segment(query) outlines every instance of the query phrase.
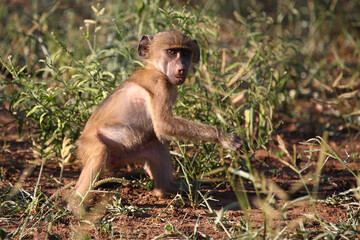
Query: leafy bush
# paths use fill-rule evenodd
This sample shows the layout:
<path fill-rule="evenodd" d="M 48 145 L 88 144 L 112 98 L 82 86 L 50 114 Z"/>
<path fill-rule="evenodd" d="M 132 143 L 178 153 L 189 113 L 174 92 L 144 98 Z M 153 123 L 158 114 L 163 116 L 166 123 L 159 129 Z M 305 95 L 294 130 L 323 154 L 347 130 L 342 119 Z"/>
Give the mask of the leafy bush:
<path fill-rule="evenodd" d="M 92 6 L 93 18 L 84 20 L 84 25 L 79 30 L 88 50 L 78 52 L 76 48 L 68 46 L 57 37 L 56 33 L 47 33 L 47 42 L 40 42 L 46 58 L 39 60 L 42 66 L 33 73 L 28 72 L 26 66 L 19 68 L 13 64 L 11 57 L 0 60 L 12 77 L 3 84 L 13 85 L 14 90 L 2 97 L 2 102 L 9 102 L 8 111 L 18 118 L 20 133 L 23 123 L 31 127 L 30 136 L 37 144 L 36 154 L 46 158 L 69 159 L 71 152 L 63 150 L 69 146 L 73 146 L 92 111 L 108 94 L 117 85 L 126 79 L 134 69 L 143 64 L 134 59 L 137 40 L 142 33 L 154 33 L 175 28 L 188 34 L 200 41 L 202 61 L 195 71 L 189 83 L 182 88 L 176 111 L 181 115 L 184 111 L 192 113 L 190 117 L 234 130 L 240 134 L 245 121 L 248 141 L 256 139 L 259 147 L 266 142 L 273 130 L 272 121 L 273 109 L 286 97 L 282 92 L 287 79 L 285 66 L 277 67 L 283 64 L 285 56 L 289 55 L 289 46 L 275 38 L 277 48 L 283 48 L 283 51 L 275 51 L 268 43 L 272 40 L 263 32 L 253 32 L 272 23 L 271 19 L 267 17 L 257 20 L 252 19 L 245 21 L 234 36 L 243 39 L 238 46 L 242 50 L 219 47 L 219 25 L 211 20 L 211 16 L 187 7 L 177 10 L 168 6 L 168 2 L 163 3 L 164 8 L 158 8 L 160 1 L 146 6 L 144 1 L 129 4 L 124 12 L 120 2 L 110 16 L 106 8 Z M 274 55 L 279 52 L 283 55 Z"/>

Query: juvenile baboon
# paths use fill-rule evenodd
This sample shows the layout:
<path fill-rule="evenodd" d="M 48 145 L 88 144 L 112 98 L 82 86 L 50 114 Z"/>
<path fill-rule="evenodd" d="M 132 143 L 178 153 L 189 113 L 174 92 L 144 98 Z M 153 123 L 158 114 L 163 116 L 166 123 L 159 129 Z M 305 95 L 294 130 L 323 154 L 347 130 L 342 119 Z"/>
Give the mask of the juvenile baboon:
<path fill-rule="evenodd" d="M 196 41 L 176 30 L 171 31 L 161 32 L 153 36 L 144 35 L 138 45 L 138 54 L 144 61 L 145 66 L 135 71 L 130 78 L 117 87 L 99 106 L 89 119 L 77 143 L 77 157 L 82 161 L 83 169 L 76 185 L 73 201 L 79 203 L 80 196 L 84 196 L 90 188 L 95 177 L 106 167 L 112 168 L 120 164 L 125 164 L 140 161 L 144 162 L 146 171 L 155 184 L 155 192 L 159 197 L 167 192 L 177 192 L 177 185 L 173 180 L 171 159 L 166 141 L 172 138 L 200 140 L 221 144 L 225 148 L 236 150 L 241 146 L 242 141 L 237 135 L 224 133 L 217 127 L 198 123 L 175 116 L 173 112 L 173 105 L 177 97 L 177 86 L 184 83 L 191 62 L 199 63 L 199 47 Z"/>

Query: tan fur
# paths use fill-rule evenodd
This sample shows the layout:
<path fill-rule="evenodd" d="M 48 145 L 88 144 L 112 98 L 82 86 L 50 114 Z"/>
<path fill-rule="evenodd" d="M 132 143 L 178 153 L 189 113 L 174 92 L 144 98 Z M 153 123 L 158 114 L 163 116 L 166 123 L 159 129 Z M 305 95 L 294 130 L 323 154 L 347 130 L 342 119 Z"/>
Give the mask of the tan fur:
<path fill-rule="evenodd" d="M 197 43 L 178 31 L 160 32 L 154 36 L 144 35 L 140 42 L 138 49 L 139 56 L 143 58 L 146 63 L 145 67 L 136 70 L 129 79 L 116 88 L 99 106 L 89 119 L 82 134 L 77 142 L 77 156 L 82 163 L 83 169 L 75 188 L 75 192 L 70 205 L 77 208 L 85 200 L 92 185 L 103 169 L 107 167 L 115 167 L 121 164 L 131 163 L 135 161 L 145 162 L 145 170 L 155 183 L 155 193 L 160 196 L 168 192 L 173 192 L 177 190 L 177 184 L 173 181 L 171 160 L 166 141 L 174 137 L 185 139 L 202 140 L 221 144 L 225 147 L 235 150 L 241 146 L 241 139 L 235 135 L 225 133 L 216 127 L 198 123 L 174 116 L 172 107 L 177 97 L 177 85 L 182 84 L 185 79 L 191 61 L 198 60 L 199 50 Z M 175 49 L 173 54 L 169 54 L 169 49 Z"/>

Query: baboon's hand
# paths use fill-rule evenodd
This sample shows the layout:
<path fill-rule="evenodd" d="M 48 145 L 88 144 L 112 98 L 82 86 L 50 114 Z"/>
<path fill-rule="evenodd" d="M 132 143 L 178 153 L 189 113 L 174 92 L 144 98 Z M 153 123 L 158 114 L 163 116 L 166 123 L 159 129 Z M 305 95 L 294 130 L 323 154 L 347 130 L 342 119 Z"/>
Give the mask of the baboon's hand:
<path fill-rule="evenodd" d="M 221 137 L 220 141 L 223 147 L 230 149 L 234 151 L 236 151 L 240 149 L 242 147 L 246 147 L 246 145 L 242 138 L 241 138 L 235 134 L 225 134 Z"/>

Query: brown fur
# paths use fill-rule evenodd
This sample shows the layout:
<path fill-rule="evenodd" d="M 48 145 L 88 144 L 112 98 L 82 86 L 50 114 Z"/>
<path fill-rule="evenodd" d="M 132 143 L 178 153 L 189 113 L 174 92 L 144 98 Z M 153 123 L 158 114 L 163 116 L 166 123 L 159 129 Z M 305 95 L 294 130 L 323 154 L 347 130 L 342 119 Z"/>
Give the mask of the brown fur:
<path fill-rule="evenodd" d="M 177 85 L 182 84 L 185 80 L 190 63 L 199 61 L 199 48 L 197 42 L 177 31 L 160 32 L 154 36 L 146 35 L 142 37 L 138 47 L 139 56 L 145 60 L 146 65 L 134 72 L 130 78 L 114 90 L 99 106 L 89 119 L 82 134 L 77 142 L 77 157 L 82 161 L 83 169 L 76 185 L 75 193 L 71 204 L 75 207 L 81 205 L 81 199 L 86 200 L 87 194 L 97 177 L 105 167 L 114 167 L 118 165 L 141 161 L 145 163 L 145 169 L 155 184 L 155 193 L 160 196 L 168 192 L 173 192 L 177 190 L 177 184 L 173 181 L 171 160 L 166 141 L 174 137 L 185 139 L 202 140 L 217 143 L 234 150 L 240 147 L 241 141 L 238 136 L 225 133 L 216 127 L 198 123 L 174 116 L 172 109 L 177 96 Z"/>

